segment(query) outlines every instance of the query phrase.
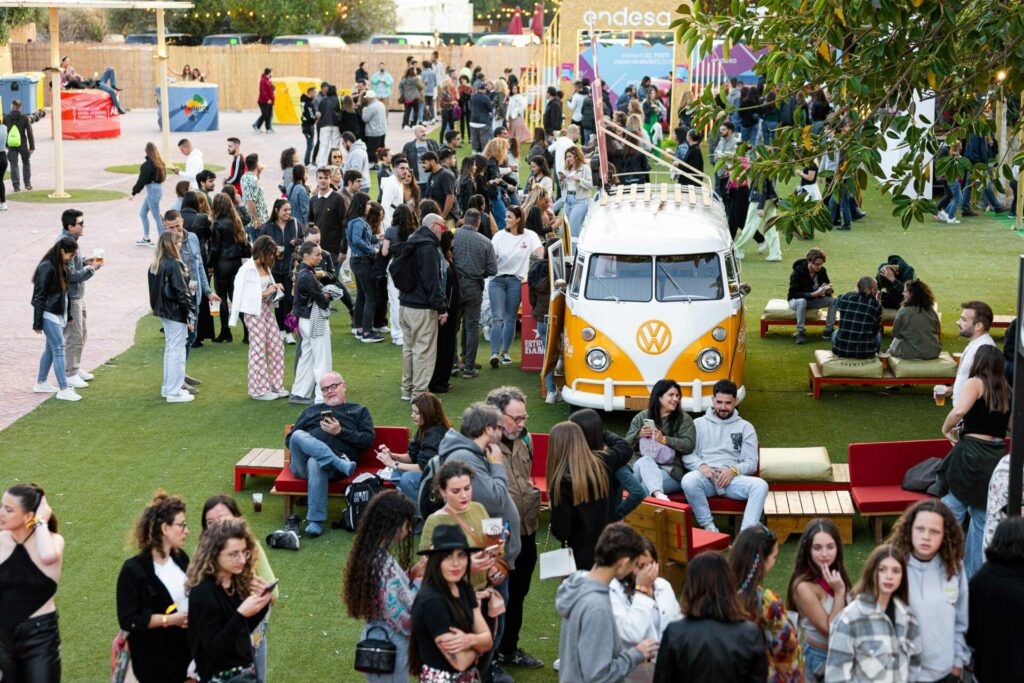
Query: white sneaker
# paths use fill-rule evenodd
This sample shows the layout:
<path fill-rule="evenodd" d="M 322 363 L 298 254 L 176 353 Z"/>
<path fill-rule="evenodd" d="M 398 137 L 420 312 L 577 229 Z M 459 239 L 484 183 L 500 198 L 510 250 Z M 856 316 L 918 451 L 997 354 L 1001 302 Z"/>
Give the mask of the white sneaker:
<path fill-rule="evenodd" d="M 94 379 L 94 375 L 90 373 L 83 370 L 79 370 L 76 375 L 83 380 L 87 381 L 91 381 Z"/>
<path fill-rule="evenodd" d="M 59 389 L 46 381 L 40 383 L 36 383 L 33 387 L 33 392 L 38 393 L 57 393 Z"/>
<path fill-rule="evenodd" d="M 946 222 L 949 224 L 961 224 L 961 221 L 959 220 L 954 217 L 949 217 Z"/>
<path fill-rule="evenodd" d="M 653 493 L 652 492 L 651 496 L 657 499 L 666 501 L 670 500 L 669 496 L 662 491 L 657 491 Z"/>
<path fill-rule="evenodd" d="M 271 401 L 276 399 L 279 397 L 277 393 L 271 392 L 268 392 L 260 394 L 251 396 L 254 400 L 263 401 Z"/>
<path fill-rule="evenodd" d="M 719 531 L 715 524 L 713 522 L 703 527 L 704 530 L 710 532 L 719 533 Z"/>
<path fill-rule="evenodd" d="M 501 365 L 511 365 L 513 362 L 509 354 L 507 352 L 501 354 Z"/>
<path fill-rule="evenodd" d="M 279 332 L 280 339 L 283 341 L 285 340 L 286 336 L 287 333 L 285 331 L 281 330 Z"/>
<path fill-rule="evenodd" d="M 81 396 L 75 392 L 76 391 L 70 386 L 57 392 L 56 397 L 59 400 L 72 401 L 72 402 L 81 400 Z"/>
<path fill-rule="evenodd" d="M 557 392 L 548 392 L 545 399 L 545 403 L 550 404 L 555 404 L 557 400 Z"/>
<path fill-rule="evenodd" d="M 483 326 L 482 331 L 483 329 L 483 334 L 484 340 L 489 342 L 490 340 L 490 327 L 488 326 Z"/>
<path fill-rule="evenodd" d="M 286 398 L 290 396 L 289 390 L 283 388 L 278 390 L 272 390 L 272 392 L 276 398 Z"/>
<path fill-rule="evenodd" d="M 153 242 L 149 239 L 144 237 L 135 241 L 136 246 L 152 246 Z"/>
<path fill-rule="evenodd" d="M 757 249 L 757 253 L 760 254 L 766 253 L 765 252 L 767 248 L 767 244 L 766 242 L 762 242 L 758 245 Z"/>
<path fill-rule="evenodd" d="M 180 393 L 166 396 L 166 402 L 171 403 L 181 403 L 190 402 L 195 399 L 194 395 L 186 392 L 180 392 Z"/>
<path fill-rule="evenodd" d="M 88 383 L 81 378 L 77 375 L 71 375 L 67 377 L 67 382 L 68 386 L 76 389 L 81 388 L 86 388 L 89 386 Z"/>
<path fill-rule="evenodd" d="M 553 661 L 552 667 L 554 671 L 559 672 L 560 670 L 560 659 L 557 659 Z"/>
<path fill-rule="evenodd" d="M 0 211 L 7 211 L 8 209 L 7 204 L 5 203 L 0 203 Z"/>
<path fill-rule="evenodd" d="M 296 341 L 292 333 L 287 333 L 285 337 L 285 340 L 286 344 L 291 345 L 295 345 Z"/>

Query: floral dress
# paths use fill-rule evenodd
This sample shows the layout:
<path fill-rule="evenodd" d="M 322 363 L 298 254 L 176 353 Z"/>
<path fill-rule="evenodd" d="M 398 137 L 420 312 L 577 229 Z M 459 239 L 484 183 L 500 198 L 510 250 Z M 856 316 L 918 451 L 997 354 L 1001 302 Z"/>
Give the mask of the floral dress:
<path fill-rule="evenodd" d="M 790 619 L 783 603 L 772 589 L 759 588 L 761 607 L 758 617 L 758 624 L 764 634 L 768 651 L 769 675 L 767 679 L 768 683 L 803 683 L 803 656 L 797 629 Z"/>

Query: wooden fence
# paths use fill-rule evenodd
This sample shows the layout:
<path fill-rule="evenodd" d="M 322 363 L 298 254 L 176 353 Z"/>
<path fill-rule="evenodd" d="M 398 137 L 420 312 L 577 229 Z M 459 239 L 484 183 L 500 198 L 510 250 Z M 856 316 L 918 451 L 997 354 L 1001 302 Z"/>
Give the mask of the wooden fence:
<path fill-rule="evenodd" d="M 219 84 L 220 110 L 256 109 L 258 81 L 264 68 L 271 67 L 275 76 L 309 77 L 330 82 L 342 87 L 351 87 L 358 62 L 365 61 L 371 74 L 382 61 L 396 81 L 390 106 L 397 106 L 395 91 L 405 69 L 406 57 L 413 54 L 421 61 L 431 55 L 431 49 L 406 46 L 353 45 L 339 49 L 317 49 L 306 47 L 269 48 L 266 44 L 236 46 L 200 47 L 169 46 L 166 67 L 179 75 L 185 64 L 201 69 L 207 82 Z M 156 108 L 155 90 L 160 62 L 156 60 L 154 46 L 69 43 L 62 46 L 62 54 L 69 56 L 77 72 L 87 77 L 100 73 L 108 66 L 115 69 L 119 85 L 124 91 L 119 98 L 126 107 Z M 531 62 L 537 54 L 538 47 L 454 46 L 439 48 L 440 58 L 445 64 L 461 68 L 468 59 L 482 67 L 487 78 L 498 78 L 507 66 L 517 71 Z M 40 71 L 49 63 L 49 45 L 44 43 L 11 43 L 14 71 Z"/>

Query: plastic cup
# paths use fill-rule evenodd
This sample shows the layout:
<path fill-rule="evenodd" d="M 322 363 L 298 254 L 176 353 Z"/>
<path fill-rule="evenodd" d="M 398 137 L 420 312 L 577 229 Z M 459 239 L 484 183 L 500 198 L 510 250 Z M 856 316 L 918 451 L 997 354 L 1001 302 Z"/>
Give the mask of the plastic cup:
<path fill-rule="evenodd" d="M 210 312 L 212 317 L 219 317 L 220 314 L 221 302 L 216 300 L 212 300 L 209 302 Z"/>
<path fill-rule="evenodd" d="M 263 493 L 252 493 L 253 506 L 254 512 L 262 512 L 263 497 Z"/>
<path fill-rule="evenodd" d="M 105 248 L 94 248 L 93 255 L 94 260 L 98 264 L 103 264 L 105 257 Z"/>
<path fill-rule="evenodd" d="M 935 385 L 933 392 L 933 396 L 936 406 L 944 406 L 946 399 L 946 385 Z"/>

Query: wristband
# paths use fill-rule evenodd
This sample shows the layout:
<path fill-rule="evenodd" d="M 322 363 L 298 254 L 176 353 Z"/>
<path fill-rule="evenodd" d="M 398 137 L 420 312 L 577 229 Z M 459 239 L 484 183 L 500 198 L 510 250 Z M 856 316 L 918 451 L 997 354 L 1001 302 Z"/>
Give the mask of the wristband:
<path fill-rule="evenodd" d="M 653 597 L 653 591 L 649 588 L 645 586 L 636 586 L 636 591 L 649 597 Z"/>
<path fill-rule="evenodd" d="M 740 473 L 737 467 L 731 465 L 730 469 L 734 474 L 734 475 L 739 477 Z"/>

